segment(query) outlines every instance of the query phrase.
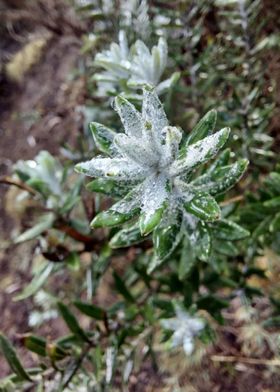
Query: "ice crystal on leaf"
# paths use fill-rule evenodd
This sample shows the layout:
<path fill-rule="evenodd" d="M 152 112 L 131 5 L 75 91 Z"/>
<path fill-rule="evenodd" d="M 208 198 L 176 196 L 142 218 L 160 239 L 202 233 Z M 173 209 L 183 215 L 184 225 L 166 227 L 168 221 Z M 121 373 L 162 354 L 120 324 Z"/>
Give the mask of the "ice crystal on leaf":
<path fill-rule="evenodd" d="M 186 355 L 190 355 L 194 349 L 194 338 L 199 335 L 205 326 L 205 322 L 201 318 L 193 317 L 182 309 L 181 307 L 177 306 L 175 308 L 176 317 L 168 319 L 161 320 L 161 324 L 164 329 L 175 331 L 174 332 L 171 339 L 171 344 L 173 348 L 183 346 Z"/>
<path fill-rule="evenodd" d="M 115 98 L 115 109 L 120 117 L 124 127 L 124 133 L 117 133 L 99 124 L 91 123 L 91 129 L 96 143 L 107 156 L 94 158 L 90 161 L 77 164 L 77 170 L 92 177 L 99 177 L 105 183 L 113 180 L 112 187 L 127 186 L 127 194 L 108 210 L 97 215 L 92 222 L 92 227 L 114 226 L 130 220 L 136 216 L 140 216 L 138 225 L 141 235 L 147 235 L 153 231 L 156 259 L 152 265 L 151 270 L 166 258 L 182 238 L 182 232 L 193 232 L 189 239 L 197 238 L 197 232 L 201 232 L 202 236 L 206 235 L 203 224 L 214 222 L 220 218 L 221 212 L 214 196 L 224 192 L 237 182 L 246 168 L 248 161 L 241 159 L 232 165 L 224 165 L 225 159 L 219 158 L 201 177 L 193 178 L 193 171 L 200 165 L 213 158 L 226 142 L 229 135 L 229 129 L 225 128 L 215 133 L 214 128 L 216 117 L 216 111 L 208 112 L 185 141 L 181 130 L 169 125 L 164 109 L 154 89 L 146 86 L 143 91 L 143 101 L 141 113 L 128 101 L 121 96 Z M 95 191 L 99 191 L 97 184 L 95 179 L 92 185 Z M 132 236 L 135 240 L 135 224 Z M 203 245 L 208 241 L 202 238 Z M 131 237 L 130 233 L 126 231 L 127 237 Z M 113 245 L 117 247 L 116 240 Z"/>

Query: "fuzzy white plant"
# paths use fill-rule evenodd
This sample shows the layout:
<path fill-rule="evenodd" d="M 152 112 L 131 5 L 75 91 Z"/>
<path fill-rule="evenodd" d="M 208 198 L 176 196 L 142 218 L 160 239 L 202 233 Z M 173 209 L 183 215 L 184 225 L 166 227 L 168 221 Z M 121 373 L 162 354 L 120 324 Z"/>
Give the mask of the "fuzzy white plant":
<path fill-rule="evenodd" d="M 101 192 L 110 185 L 112 194 L 118 193 L 125 196 L 106 211 L 102 212 L 95 217 L 92 223 L 92 227 L 114 226 L 125 222 L 140 214 L 140 220 L 136 224 L 136 228 L 140 228 L 141 235 L 146 235 L 152 232 L 160 223 L 165 234 L 174 226 L 178 233 L 183 217 L 190 223 L 192 217 L 212 222 L 220 218 L 220 208 L 212 195 L 222 193 L 235 184 L 243 173 L 247 165 L 247 160 L 241 160 L 218 171 L 212 167 L 210 172 L 202 177 L 204 181 L 198 181 L 201 177 L 191 180 L 191 174 L 198 166 L 214 157 L 227 140 L 230 130 L 225 128 L 213 134 L 213 126 L 216 116 L 216 111 L 210 111 L 201 121 L 180 148 L 183 133 L 179 128 L 170 126 L 160 100 L 153 89 L 146 87 L 143 92 L 142 114 L 128 101 L 120 95 L 115 100 L 115 108 L 120 117 L 123 124 L 125 133 L 116 133 L 100 124 L 92 123 L 91 128 L 96 142 L 100 149 L 110 155 L 110 157 L 96 157 L 89 161 L 81 163 L 76 166 L 77 171 L 99 178 L 94 184 L 94 190 Z M 170 245 L 171 249 L 178 242 L 179 236 Z"/>
<path fill-rule="evenodd" d="M 152 47 L 151 52 L 142 40 L 138 40 L 129 48 L 126 35 L 123 30 L 119 32 L 119 44 L 115 43 L 111 44 L 109 49 L 97 54 L 95 58 L 95 65 L 106 70 L 100 73 L 95 74 L 95 80 L 98 82 L 99 92 L 103 93 L 107 91 L 114 93 L 117 87 L 136 89 L 144 85 L 148 84 L 155 87 L 158 94 L 162 93 L 172 85 L 178 79 L 179 75 L 176 71 L 170 78 L 160 82 L 162 76 L 167 65 L 168 51 L 166 40 L 162 37 L 160 37 L 157 45 Z"/>
<path fill-rule="evenodd" d="M 179 347 L 183 347 L 184 350 L 187 356 L 188 355 L 192 354 L 195 346 L 195 337 L 201 333 L 205 326 L 204 320 L 198 317 L 191 316 L 191 315 L 178 306 L 176 306 L 175 309 L 176 317 L 168 319 L 162 319 L 161 322 L 162 327 L 167 330 L 172 330 L 173 334 L 171 338 L 171 348 Z"/>

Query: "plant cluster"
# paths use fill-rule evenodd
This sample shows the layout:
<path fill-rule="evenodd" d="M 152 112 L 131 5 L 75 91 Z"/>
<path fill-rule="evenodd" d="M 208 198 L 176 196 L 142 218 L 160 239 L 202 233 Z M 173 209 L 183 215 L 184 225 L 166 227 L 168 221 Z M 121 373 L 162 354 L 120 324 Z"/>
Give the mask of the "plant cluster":
<path fill-rule="evenodd" d="M 87 104 L 81 109 L 90 125 L 78 150 L 63 146 L 61 159 L 43 150 L 33 160 L 16 162 L 12 176 L 1 181 L 21 188 L 21 198 L 33 198 L 36 212 L 31 226 L 13 239 L 15 244 L 33 240 L 37 245 L 33 279 L 15 299 L 22 300 L 28 297 L 45 298 L 49 305 L 41 315 L 36 313 L 31 324 L 37 325 L 52 317 L 61 316 L 69 330 L 69 334 L 56 340 L 50 340 L 32 333 L 22 334 L 21 343 L 40 358 L 36 367 L 25 369 L 10 341 L 0 334 L 1 347 L 13 373 L 1 382 L 1 390 L 8 391 L 36 384 L 39 390 L 62 391 L 105 391 L 112 385 L 121 388 L 126 385 L 132 372 L 137 372 L 146 358 L 156 367 L 157 350 L 182 349 L 188 357 L 200 346 L 206 346 L 215 340 L 215 325 L 224 322 L 223 312 L 237 296 L 250 302 L 257 296 L 269 296 L 271 311 L 267 326 L 279 324 L 280 299 L 275 291 L 268 293 L 250 284 L 253 276 L 267 277 L 257 264 L 257 260 L 268 249 L 278 255 L 280 251 L 280 171 L 268 126 L 273 106 L 273 81 L 264 77 L 263 54 L 278 42 L 264 37 L 263 26 L 258 24 L 257 17 L 262 11 L 260 0 L 202 1 L 178 1 L 175 9 L 166 2 L 128 1 L 75 2 L 81 17 L 94 20 L 94 32 L 85 37 L 83 51 L 84 63 L 83 74 L 87 79 L 89 95 Z M 66 274 L 70 277 L 71 287 L 52 290 L 51 279 L 58 279 Z M 109 277 L 110 306 L 98 297 L 106 276 Z M 208 18 L 213 18 L 215 25 L 211 26 Z"/>

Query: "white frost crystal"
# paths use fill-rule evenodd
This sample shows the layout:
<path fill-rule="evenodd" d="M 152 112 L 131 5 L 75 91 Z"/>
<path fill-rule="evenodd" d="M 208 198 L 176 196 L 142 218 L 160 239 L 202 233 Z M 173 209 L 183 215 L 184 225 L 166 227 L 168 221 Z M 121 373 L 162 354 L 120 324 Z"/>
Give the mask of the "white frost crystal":
<path fill-rule="evenodd" d="M 183 134 L 178 128 L 170 126 L 160 100 L 153 89 L 146 87 L 143 94 L 142 114 L 130 102 L 120 96 L 115 99 L 115 108 L 123 123 L 125 133 L 115 133 L 112 144 L 113 157 L 95 157 L 90 161 L 77 165 L 77 170 L 93 177 L 98 177 L 126 184 L 133 184 L 132 189 L 122 201 L 117 203 L 109 210 L 98 215 L 91 224 L 95 227 L 111 226 L 125 222 L 140 213 L 140 230 L 143 235 L 150 233 L 160 222 L 164 212 L 174 208 L 185 210 L 186 203 L 192 203 L 187 211 L 203 219 L 211 221 L 219 218 L 219 208 L 214 198 L 204 191 L 200 191 L 201 184 L 197 185 L 187 182 L 187 175 L 198 165 L 212 158 L 227 140 L 229 133 L 227 128 L 208 136 L 202 135 L 202 141 L 194 139 L 194 143 L 179 148 Z M 93 129 L 103 133 L 101 124 L 94 124 Z"/>
<path fill-rule="evenodd" d="M 161 324 L 164 329 L 170 330 L 174 331 L 172 338 L 172 347 L 178 347 L 182 346 L 186 354 L 189 355 L 193 352 L 194 348 L 194 338 L 203 330 L 205 326 L 205 322 L 200 318 L 191 316 L 181 308 L 177 305 L 175 308 L 176 318 L 165 319 L 161 320 Z"/>

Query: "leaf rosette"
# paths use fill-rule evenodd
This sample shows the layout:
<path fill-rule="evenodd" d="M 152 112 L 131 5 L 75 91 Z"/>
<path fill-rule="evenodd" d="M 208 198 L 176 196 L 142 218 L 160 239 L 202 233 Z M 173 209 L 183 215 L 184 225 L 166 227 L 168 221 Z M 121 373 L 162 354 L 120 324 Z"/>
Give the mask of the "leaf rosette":
<path fill-rule="evenodd" d="M 112 247 L 118 247 L 118 239 L 121 246 L 130 246 L 131 242 L 125 243 L 125 237 L 135 243 L 152 232 L 157 259 L 155 266 L 166 258 L 174 249 L 186 231 L 196 237 L 200 231 L 203 237 L 208 233 L 204 225 L 221 219 L 221 211 L 215 197 L 231 188 L 240 179 L 249 162 L 243 158 L 232 164 L 228 164 L 229 154 L 228 149 L 200 176 L 193 178 L 194 171 L 201 165 L 212 159 L 225 144 L 229 136 L 229 127 L 214 133 L 216 118 L 216 111 L 212 110 L 204 116 L 186 139 L 180 129 L 169 125 L 164 109 L 155 91 L 149 87 L 143 89 L 143 101 L 141 113 L 127 100 L 121 96 L 115 98 L 115 109 L 123 122 L 124 133 L 117 133 L 97 123 L 90 124 L 94 139 L 98 148 L 108 156 L 96 157 L 89 161 L 78 164 L 76 170 L 89 176 L 98 178 L 88 187 L 101 192 L 111 189 L 111 195 L 123 195 L 109 210 L 99 213 L 90 224 L 94 228 L 115 226 L 133 220 L 133 224 L 125 228 L 125 232 L 120 232 L 111 241 Z"/>

